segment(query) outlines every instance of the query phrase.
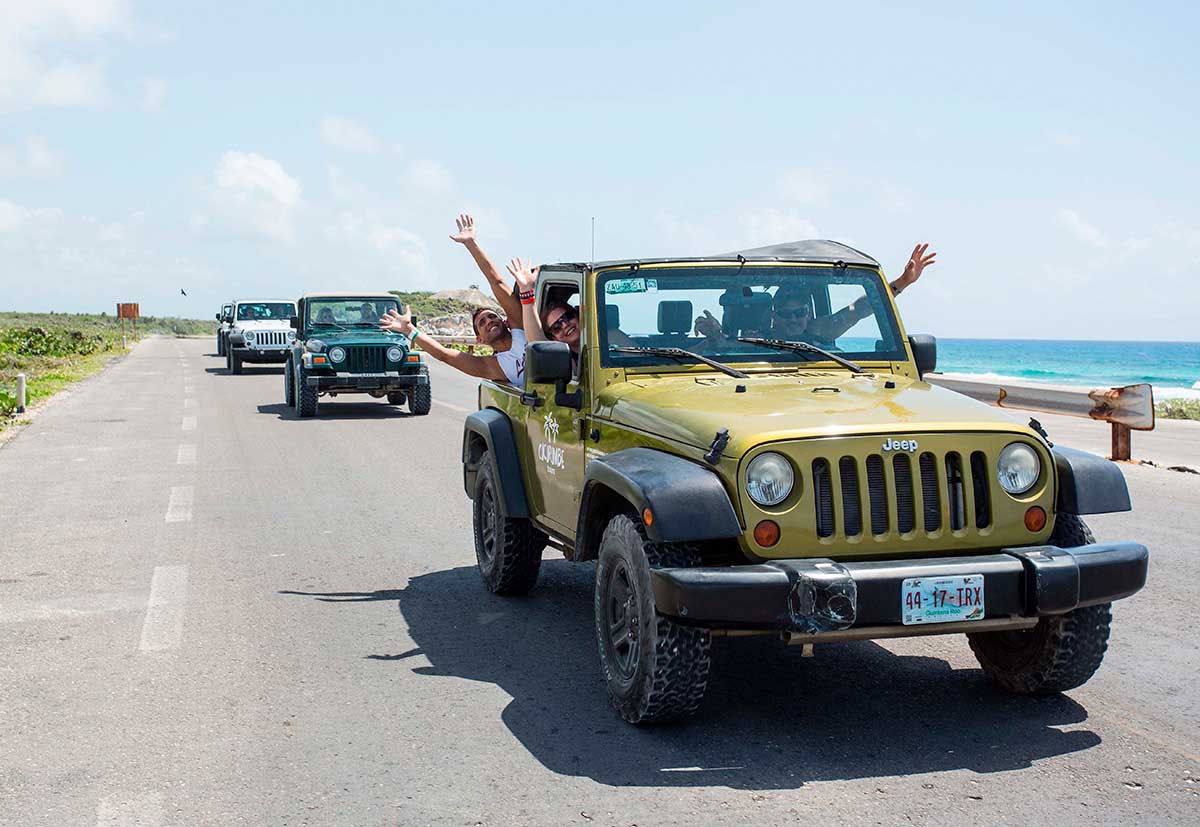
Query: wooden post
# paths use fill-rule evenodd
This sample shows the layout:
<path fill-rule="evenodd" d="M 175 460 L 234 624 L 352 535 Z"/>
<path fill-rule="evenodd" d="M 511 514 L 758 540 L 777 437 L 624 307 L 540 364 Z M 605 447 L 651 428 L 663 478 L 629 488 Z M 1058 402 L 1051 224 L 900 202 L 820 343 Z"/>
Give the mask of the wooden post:
<path fill-rule="evenodd" d="M 1131 458 L 1131 429 L 1124 425 L 1114 422 L 1112 424 L 1112 454 L 1111 459 L 1115 461 L 1129 461 Z"/>

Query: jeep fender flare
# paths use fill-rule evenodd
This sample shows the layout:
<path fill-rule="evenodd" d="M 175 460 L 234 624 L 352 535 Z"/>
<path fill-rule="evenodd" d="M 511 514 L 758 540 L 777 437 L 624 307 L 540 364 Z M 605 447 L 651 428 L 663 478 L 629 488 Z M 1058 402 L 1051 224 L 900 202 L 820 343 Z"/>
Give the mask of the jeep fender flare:
<path fill-rule="evenodd" d="M 650 540 L 656 542 L 684 542 L 736 538 L 742 534 L 742 528 L 729 497 L 718 475 L 701 464 L 661 451 L 643 447 L 636 447 L 618 451 L 592 460 L 587 465 L 579 512 L 573 560 L 580 561 L 594 558 L 601 536 L 615 505 L 624 507 L 620 501 L 634 509 L 642 523 L 644 510 L 649 509 L 653 520 L 644 526 Z"/>
<path fill-rule="evenodd" d="M 497 493 L 502 513 L 507 517 L 524 518 L 530 517 L 512 425 L 507 416 L 499 410 L 487 408 L 468 415 L 465 420 L 462 460 L 465 492 L 473 500 L 480 461 L 485 449 L 493 457 L 497 471 L 499 487 Z"/>
<path fill-rule="evenodd" d="M 1056 445 L 1052 450 L 1058 478 L 1057 507 L 1057 512 L 1080 515 L 1131 511 L 1131 504 L 1126 481 L 1119 467 L 1112 461 L 1080 450 Z"/>

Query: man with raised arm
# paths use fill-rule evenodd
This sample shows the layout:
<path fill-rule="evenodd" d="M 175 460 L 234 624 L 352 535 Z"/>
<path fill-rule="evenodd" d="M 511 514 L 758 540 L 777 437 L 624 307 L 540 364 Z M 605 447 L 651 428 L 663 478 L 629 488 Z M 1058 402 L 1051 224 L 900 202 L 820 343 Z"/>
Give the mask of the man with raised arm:
<path fill-rule="evenodd" d="M 410 308 L 406 305 L 401 313 L 390 311 L 380 318 L 380 327 L 402 333 L 409 337 L 410 343 L 419 343 L 422 350 L 434 358 L 474 377 L 508 382 L 519 387 L 523 384 L 526 340 L 523 328 L 520 304 L 505 280 L 476 241 L 473 218 L 464 212 L 456 220 L 457 232 L 449 237 L 467 248 L 486 279 L 507 319 L 486 307 L 476 309 L 471 316 L 477 343 L 491 347 L 495 354 L 491 356 L 479 356 L 445 347 L 412 325 Z"/>

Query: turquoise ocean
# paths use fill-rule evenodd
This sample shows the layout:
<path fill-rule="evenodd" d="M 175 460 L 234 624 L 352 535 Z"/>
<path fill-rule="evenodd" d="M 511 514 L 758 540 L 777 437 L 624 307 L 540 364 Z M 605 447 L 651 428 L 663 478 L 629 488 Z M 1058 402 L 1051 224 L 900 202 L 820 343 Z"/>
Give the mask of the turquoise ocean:
<path fill-rule="evenodd" d="M 1153 342 L 951 339 L 938 338 L 938 372 L 983 380 L 1017 381 L 1092 388 L 1147 383 L 1153 385 L 1155 400 L 1177 397 L 1200 399 L 1200 342 Z"/>

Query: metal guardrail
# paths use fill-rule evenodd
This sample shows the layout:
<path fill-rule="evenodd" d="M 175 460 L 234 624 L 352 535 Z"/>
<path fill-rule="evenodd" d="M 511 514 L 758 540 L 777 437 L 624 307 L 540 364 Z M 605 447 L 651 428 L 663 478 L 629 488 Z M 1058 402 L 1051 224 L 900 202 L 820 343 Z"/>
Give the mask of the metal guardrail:
<path fill-rule="evenodd" d="M 1112 425 L 1112 459 L 1128 461 L 1131 457 L 1131 430 L 1154 430 L 1155 420 L 1152 385 L 1144 384 L 1087 390 L 1013 382 L 989 382 L 948 378 L 932 372 L 924 377 L 928 382 L 1001 407 L 1038 411 L 1108 422 Z"/>

